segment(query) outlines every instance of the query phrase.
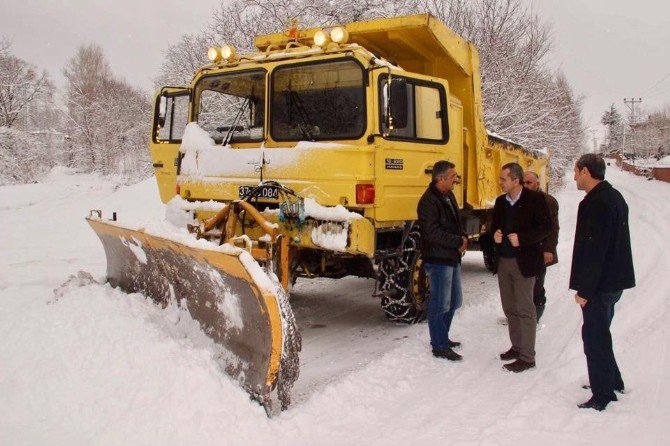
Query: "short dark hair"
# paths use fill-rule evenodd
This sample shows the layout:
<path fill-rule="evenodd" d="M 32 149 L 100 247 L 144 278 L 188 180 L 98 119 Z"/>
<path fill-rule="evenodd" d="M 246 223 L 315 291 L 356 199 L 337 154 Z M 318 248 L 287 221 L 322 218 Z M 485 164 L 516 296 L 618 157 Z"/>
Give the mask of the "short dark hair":
<path fill-rule="evenodd" d="M 433 182 L 437 181 L 439 177 L 444 176 L 449 169 L 455 168 L 455 164 L 445 160 L 440 160 L 435 163 L 433 167 L 432 174 L 432 180 Z"/>
<path fill-rule="evenodd" d="M 524 173 L 523 169 L 518 163 L 512 162 L 506 164 L 502 166 L 501 170 L 505 170 L 505 169 L 509 170 L 509 175 L 512 180 L 517 179 L 521 182 L 523 181 Z"/>
<path fill-rule="evenodd" d="M 606 164 L 604 159 L 600 156 L 593 153 L 589 153 L 583 155 L 577 160 L 576 165 L 579 171 L 585 168 L 589 171 L 592 178 L 599 180 L 605 180 Z"/>

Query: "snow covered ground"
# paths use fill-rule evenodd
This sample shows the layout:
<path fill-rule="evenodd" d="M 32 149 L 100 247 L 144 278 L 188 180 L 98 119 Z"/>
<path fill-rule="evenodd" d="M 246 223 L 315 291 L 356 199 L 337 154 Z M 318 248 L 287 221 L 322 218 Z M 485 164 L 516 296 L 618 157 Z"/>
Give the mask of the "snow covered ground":
<path fill-rule="evenodd" d="M 303 365 L 291 409 L 272 419 L 216 367 L 210 345 L 190 318 L 177 315 L 177 309 L 161 310 L 140 295 L 126 295 L 104 284 L 105 256 L 99 241 L 83 219 L 89 209 L 118 210 L 120 219 L 134 220 L 164 215 L 153 179 L 130 187 L 119 187 L 114 180 L 57 169 L 41 184 L 0 187 L 0 445 L 68 444 L 197 445 L 289 445 L 556 444 L 666 444 L 670 421 L 670 261 L 668 256 L 670 225 L 670 185 L 623 173 L 611 165 L 607 177 L 629 202 L 638 287 L 624 293 L 613 324 L 616 354 L 629 391 L 603 413 L 575 408 L 590 395 L 580 386 L 588 381 L 580 336 L 581 313 L 567 287 L 577 205 L 583 195 L 571 182 L 557 195 L 561 208 L 560 263 L 549 270 L 547 281 L 549 301 L 537 342 L 537 369 L 516 376 L 505 373 L 495 355 L 509 348 L 506 328 L 495 321 L 502 315 L 495 278 L 484 270 L 479 253 L 467 253 L 464 264 L 464 306 L 454 321 L 453 337 L 463 342 L 464 362 L 455 364 L 430 356 L 427 325 L 403 326 L 387 323 L 372 293 L 373 281 L 361 279 L 299 281 L 291 299 L 304 337 Z M 92 274 L 71 280 L 80 270 Z"/>

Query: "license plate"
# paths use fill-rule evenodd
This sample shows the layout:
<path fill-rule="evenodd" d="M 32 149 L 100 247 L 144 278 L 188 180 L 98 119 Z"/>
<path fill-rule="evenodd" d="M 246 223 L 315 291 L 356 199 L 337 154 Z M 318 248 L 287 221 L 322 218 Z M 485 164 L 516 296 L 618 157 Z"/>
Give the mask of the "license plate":
<path fill-rule="evenodd" d="M 278 189 L 272 186 L 261 186 L 261 190 L 257 191 L 257 198 L 274 199 L 278 199 L 279 192 Z M 243 198 L 249 194 L 256 186 L 239 186 L 238 193 L 240 198 Z"/>

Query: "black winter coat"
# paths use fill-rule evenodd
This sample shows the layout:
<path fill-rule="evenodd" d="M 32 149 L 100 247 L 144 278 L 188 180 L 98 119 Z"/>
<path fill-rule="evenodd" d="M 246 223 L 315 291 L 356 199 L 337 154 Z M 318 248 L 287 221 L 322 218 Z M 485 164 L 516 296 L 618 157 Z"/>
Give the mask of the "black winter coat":
<path fill-rule="evenodd" d="M 545 198 L 549 211 L 551 226 L 551 231 L 549 235 L 542 243 L 542 252 L 551 252 L 554 258 L 552 262 L 545 266 L 549 266 L 558 263 L 557 248 L 560 227 L 559 224 L 559 206 L 557 200 L 552 196 L 545 192 L 541 192 Z"/>
<path fill-rule="evenodd" d="M 454 193 L 450 192 L 445 196 L 431 183 L 422 196 L 417 207 L 418 220 L 421 237 L 421 251 L 425 262 L 455 265 L 459 262 L 461 257 L 458 250 L 462 245 L 462 236 L 466 236 L 461 229 L 460 214 Z M 452 202 L 451 208 L 446 201 L 448 199 Z"/>
<path fill-rule="evenodd" d="M 504 226 L 505 206 L 507 206 L 505 194 L 498 197 L 495 201 L 492 225 L 489 232 L 492 237 L 499 228 L 505 237 L 510 233 L 518 233 L 519 247 L 515 249 L 517 263 L 521 272 L 524 277 L 535 277 L 542 271 L 544 264 L 543 249 L 542 245 L 544 241 L 551 233 L 551 226 L 549 212 L 545 197 L 542 193 L 523 188 L 521 195 L 516 204 L 516 218 L 510 224 L 511 230 L 505 233 Z M 496 258 L 495 264 L 497 269 L 498 258 Z"/>
<path fill-rule="evenodd" d="M 622 195 L 607 182 L 603 181 L 594 187 L 579 204 L 570 279 L 570 288 L 576 291 L 585 300 L 604 292 L 613 292 L 634 287 L 635 281 L 628 221 L 628 207 Z"/>

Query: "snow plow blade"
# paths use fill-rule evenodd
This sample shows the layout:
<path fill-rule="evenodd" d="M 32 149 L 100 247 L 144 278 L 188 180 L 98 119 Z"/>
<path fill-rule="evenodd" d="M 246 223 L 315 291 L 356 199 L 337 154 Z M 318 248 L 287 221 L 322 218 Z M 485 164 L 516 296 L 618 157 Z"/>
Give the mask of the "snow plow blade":
<path fill-rule="evenodd" d="M 267 286 L 274 283 L 266 276 L 260 277 L 258 273 L 263 271 L 248 253 L 239 249 L 226 252 L 190 246 L 138 230 L 129 229 L 95 218 L 86 218 L 102 242 L 107 260 L 107 278 L 110 284 L 130 293 L 137 292 L 145 294 L 164 307 L 172 302 L 186 308 L 194 320 L 198 321 L 203 332 L 217 344 L 217 355 L 223 370 L 238 381 L 247 392 L 264 406 L 269 416 L 277 410 L 278 399 L 283 410 L 290 402 L 289 391 L 298 374 L 298 352 L 300 348 L 300 336 L 286 295 L 281 287 Z M 250 270 L 248 260 L 254 262 Z"/>

